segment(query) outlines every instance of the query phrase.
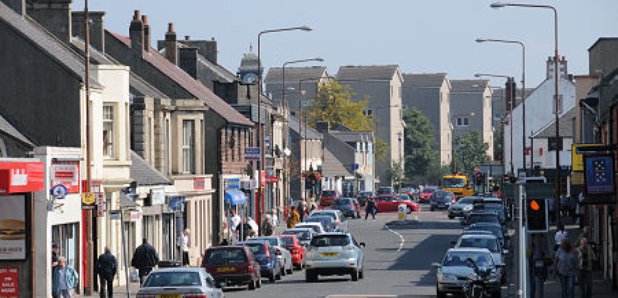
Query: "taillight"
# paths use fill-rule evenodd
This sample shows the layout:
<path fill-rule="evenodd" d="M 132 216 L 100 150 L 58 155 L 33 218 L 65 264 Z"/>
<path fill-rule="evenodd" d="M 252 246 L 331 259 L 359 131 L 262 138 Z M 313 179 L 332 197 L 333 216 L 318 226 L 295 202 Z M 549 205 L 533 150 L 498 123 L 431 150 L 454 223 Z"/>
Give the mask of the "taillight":
<path fill-rule="evenodd" d="M 248 263 L 247 273 L 248 271 L 248 273 L 252 273 L 254 272 L 253 263 Z"/>
<path fill-rule="evenodd" d="M 335 225 L 339 226 L 341 223 L 338 219 L 335 223 Z"/>

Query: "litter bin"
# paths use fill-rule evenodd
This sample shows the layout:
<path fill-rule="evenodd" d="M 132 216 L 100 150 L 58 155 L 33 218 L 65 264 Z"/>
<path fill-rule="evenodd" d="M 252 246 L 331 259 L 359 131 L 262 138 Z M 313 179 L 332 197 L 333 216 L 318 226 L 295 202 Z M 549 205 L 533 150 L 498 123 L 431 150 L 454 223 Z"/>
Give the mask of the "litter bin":
<path fill-rule="evenodd" d="M 178 260 L 161 260 L 160 262 L 159 260 L 158 267 L 161 268 L 169 268 L 180 267 L 182 266 L 182 262 Z"/>

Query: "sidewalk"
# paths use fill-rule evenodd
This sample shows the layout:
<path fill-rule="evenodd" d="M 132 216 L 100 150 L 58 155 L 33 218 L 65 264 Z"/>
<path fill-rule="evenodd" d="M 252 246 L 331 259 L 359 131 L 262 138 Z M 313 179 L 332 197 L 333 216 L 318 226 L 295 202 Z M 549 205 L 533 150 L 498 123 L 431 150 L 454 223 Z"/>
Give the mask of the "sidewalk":
<path fill-rule="evenodd" d="M 113 293 L 115 298 L 116 297 L 127 297 L 127 291 L 125 286 L 124 285 L 119 287 L 114 287 Z M 130 297 L 136 297 L 136 295 L 139 289 L 139 283 L 130 283 L 129 288 Z M 75 297 L 99 297 L 99 292 L 95 292 L 91 295 L 75 295 Z"/>

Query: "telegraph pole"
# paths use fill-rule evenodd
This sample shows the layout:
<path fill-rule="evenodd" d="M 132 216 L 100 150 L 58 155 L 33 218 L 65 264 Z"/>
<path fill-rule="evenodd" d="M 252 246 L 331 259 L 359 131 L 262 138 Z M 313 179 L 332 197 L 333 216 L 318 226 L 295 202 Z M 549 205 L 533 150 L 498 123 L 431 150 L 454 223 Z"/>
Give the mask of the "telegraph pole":
<path fill-rule="evenodd" d="M 84 81 L 85 89 L 86 111 L 86 191 L 87 193 L 91 192 L 91 143 L 90 120 L 91 116 L 90 105 L 90 87 L 89 83 L 90 53 L 89 45 L 90 41 L 89 22 L 88 0 L 85 0 L 84 10 L 85 44 L 84 52 L 85 56 L 85 76 Z M 87 280 L 85 292 L 86 295 L 92 295 L 94 282 L 94 272 L 93 268 L 94 264 L 94 246 L 92 233 L 93 227 L 93 213 L 92 209 L 87 209 L 86 212 L 87 249 L 86 264 L 87 264 L 86 273 L 86 280 Z"/>

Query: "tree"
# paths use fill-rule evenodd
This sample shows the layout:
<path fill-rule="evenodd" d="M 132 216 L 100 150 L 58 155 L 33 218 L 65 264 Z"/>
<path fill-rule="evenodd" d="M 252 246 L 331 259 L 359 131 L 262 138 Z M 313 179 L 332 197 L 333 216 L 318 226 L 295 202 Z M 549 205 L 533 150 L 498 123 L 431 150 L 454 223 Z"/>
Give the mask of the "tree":
<path fill-rule="evenodd" d="M 373 130 L 373 122 L 371 118 L 364 113 L 367 108 L 367 101 L 353 102 L 351 99 L 353 95 L 350 90 L 350 87 L 342 85 L 336 82 L 331 82 L 321 87 L 316 97 L 309 108 L 309 113 L 308 117 L 310 126 L 315 128 L 318 121 L 329 121 L 331 126 L 343 125 L 354 131 L 369 131 Z"/>
<path fill-rule="evenodd" d="M 405 157 L 405 166 L 406 176 L 411 180 L 417 180 L 418 177 L 426 177 L 431 169 L 440 168 L 439 159 L 434 137 L 434 129 L 431 123 L 425 115 L 417 108 L 411 107 L 404 111 L 403 119 L 406 124 L 404 149 Z"/>
<path fill-rule="evenodd" d="M 404 178 L 404 171 L 400 162 L 393 162 L 387 170 L 386 173 L 386 179 L 391 182 L 391 185 L 395 186 L 397 192 L 399 189 L 401 185 L 401 183 Z"/>
<path fill-rule="evenodd" d="M 468 131 L 465 135 L 456 137 L 453 144 L 453 158 L 454 168 L 459 171 L 466 172 L 473 172 L 474 167 L 487 160 L 486 150 L 490 147 L 488 144 L 484 142 L 480 134 L 475 131 Z"/>

